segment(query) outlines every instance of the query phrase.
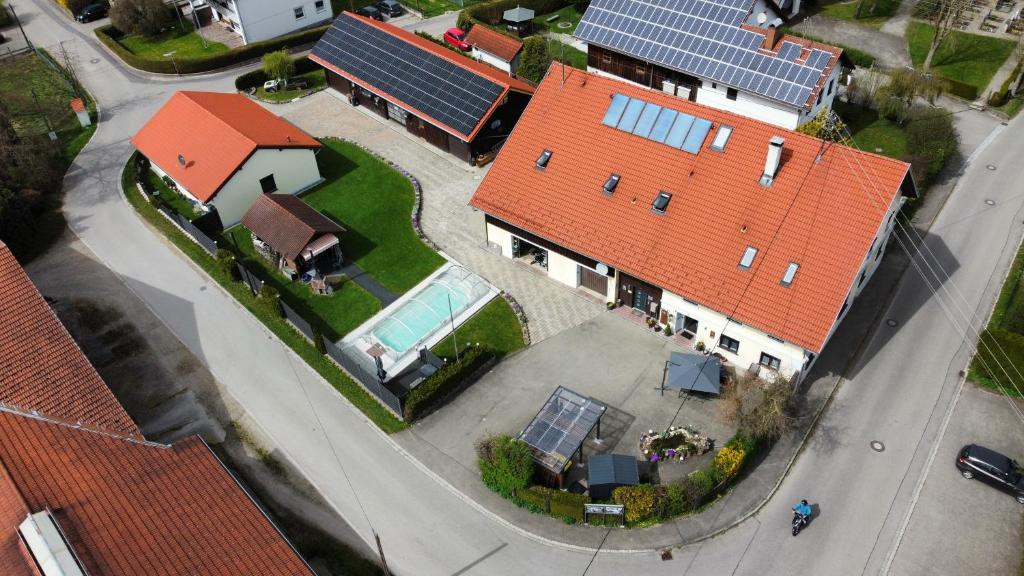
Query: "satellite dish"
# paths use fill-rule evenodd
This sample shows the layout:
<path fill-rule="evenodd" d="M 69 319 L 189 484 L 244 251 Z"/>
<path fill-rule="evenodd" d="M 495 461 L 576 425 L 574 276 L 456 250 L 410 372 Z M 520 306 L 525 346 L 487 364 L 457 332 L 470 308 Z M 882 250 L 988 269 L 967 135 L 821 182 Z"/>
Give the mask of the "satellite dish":
<path fill-rule="evenodd" d="M 601 274 L 603 275 L 607 275 L 608 273 L 608 266 L 605 264 L 601 263 L 597 263 L 595 267 L 596 271 Z"/>
<path fill-rule="evenodd" d="M 756 18 L 758 23 L 764 25 L 767 21 L 767 14 L 764 12 L 762 12 L 758 14 Z"/>

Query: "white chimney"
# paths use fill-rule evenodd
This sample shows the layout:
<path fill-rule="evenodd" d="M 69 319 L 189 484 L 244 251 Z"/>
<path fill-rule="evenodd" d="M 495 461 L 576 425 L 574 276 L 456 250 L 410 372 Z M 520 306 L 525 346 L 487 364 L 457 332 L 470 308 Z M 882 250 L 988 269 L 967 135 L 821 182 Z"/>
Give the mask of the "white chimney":
<path fill-rule="evenodd" d="M 770 186 L 776 176 L 780 163 L 784 140 L 781 136 L 773 136 L 770 140 L 768 148 L 764 170 L 760 183 L 765 186 Z"/>

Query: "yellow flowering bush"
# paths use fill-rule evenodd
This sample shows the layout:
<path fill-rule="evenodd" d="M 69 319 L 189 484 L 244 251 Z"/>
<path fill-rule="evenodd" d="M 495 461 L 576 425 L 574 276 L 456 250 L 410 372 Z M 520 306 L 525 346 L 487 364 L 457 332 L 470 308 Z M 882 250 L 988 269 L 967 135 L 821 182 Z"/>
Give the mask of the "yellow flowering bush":
<path fill-rule="evenodd" d="M 716 453 L 712 466 L 718 477 L 723 480 L 735 476 L 739 471 L 743 463 L 745 456 L 745 452 L 741 449 L 728 446 L 725 446 Z"/>

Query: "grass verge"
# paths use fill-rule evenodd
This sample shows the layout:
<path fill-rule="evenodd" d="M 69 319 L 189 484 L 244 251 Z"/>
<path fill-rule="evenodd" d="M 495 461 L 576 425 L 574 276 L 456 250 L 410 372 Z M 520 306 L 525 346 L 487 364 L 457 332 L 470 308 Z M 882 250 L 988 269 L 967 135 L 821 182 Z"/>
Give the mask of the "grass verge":
<path fill-rule="evenodd" d="M 1012 41 L 954 31 L 937 50 L 932 63 L 931 71 L 938 76 L 976 87 L 980 94 L 984 92 L 993 76 L 1013 51 L 1016 44 Z M 935 29 L 930 25 L 919 22 L 911 22 L 906 32 L 908 47 L 914 66 L 918 67 L 923 66 Z"/>
<path fill-rule="evenodd" d="M 563 62 L 568 65 L 575 68 L 586 70 L 587 66 L 587 54 L 569 45 L 554 39 L 548 39 L 548 50 L 551 57 L 556 61 Z"/>
<path fill-rule="evenodd" d="M 571 4 L 553 12 L 536 16 L 532 21 L 533 29 L 536 33 L 547 31 L 571 35 L 574 33 L 577 26 L 583 15 L 577 8 L 575 4 Z M 560 27 L 559 23 L 569 22 L 572 25 L 568 27 Z M 549 22 L 548 19 L 557 14 L 557 19 Z"/>
<path fill-rule="evenodd" d="M 900 0 L 854 0 L 850 1 L 824 4 L 817 13 L 839 19 L 851 21 L 871 28 L 878 29 L 895 14 L 900 4 Z M 863 4 L 860 16 L 856 15 L 859 4 Z"/>
<path fill-rule="evenodd" d="M 1006 375 L 997 367 L 1005 365 L 1007 357 L 1015 366 L 1024 363 L 1024 296 L 1024 244 L 1018 250 L 995 304 L 989 323 L 980 336 L 978 350 L 969 367 L 969 376 L 972 381 L 985 388 L 1014 397 L 1022 397 L 1014 386 L 1007 386 Z"/>
<path fill-rule="evenodd" d="M 877 112 L 871 109 L 843 102 L 836 99 L 833 104 L 835 110 L 846 124 L 858 148 L 870 152 L 874 152 L 898 159 L 905 158 L 907 151 L 907 141 L 905 132 L 902 128 L 893 122 L 879 116 Z"/>
<path fill-rule="evenodd" d="M 133 35 L 124 36 L 118 40 L 124 47 L 136 55 L 145 58 L 168 58 L 163 55 L 173 51 L 175 60 L 191 59 L 228 52 L 228 47 L 222 43 L 206 40 L 206 46 L 204 47 L 202 38 L 192 29 L 183 30 L 176 26 L 152 38 Z"/>
<path fill-rule="evenodd" d="M 122 187 L 128 201 L 141 217 L 162 234 L 200 267 L 258 319 L 287 346 L 291 349 L 380 428 L 389 434 L 405 429 L 406 424 L 393 415 L 360 386 L 349 378 L 344 372 L 322 354 L 282 318 L 272 313 L 267 306 L 244 285 L 231 279 L 213 258 L 158 212 L 139 192 L 135 185 L 136 175 L 133 155 L 122 172 Z"/>

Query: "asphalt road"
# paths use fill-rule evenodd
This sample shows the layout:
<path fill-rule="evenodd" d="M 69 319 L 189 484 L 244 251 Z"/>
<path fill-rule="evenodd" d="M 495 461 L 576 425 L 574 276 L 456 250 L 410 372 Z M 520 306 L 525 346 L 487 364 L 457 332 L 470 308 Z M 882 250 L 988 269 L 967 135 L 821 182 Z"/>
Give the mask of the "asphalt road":
<path fill-rule="evenodd" d="M 231 90 L 235 71 L 196 79 L 153 79 L 124 71 L 91 36 L 84 35 L 47 0 L 17 0 L 29 34 L 38 45 L 51 46 L 62 40 L 80 57 L 79 75 L 101 106 L 100 128 L 68 174 L 65 210 L 71 228 L 209 368 L 295 464 L 369 543 L 372 524 L 382 539 L 392 571 L 397 574 L 608 574 L 876 574 L 887 565 L 887 556 L 898 539 L 953 396 L 968 353 L 961 327 L 952 324 L 916 273 L 906 275 L 885 317 L 899 321 L 895 329 L 884 325 L 874 335 L 860 365 L 840 387 L 832 405 L 775 498 L 754 517 L 718 538 L 674 552 L 674 560 L 663 561 L 653 553 L 599 555 L 535 540 L 483 513 L 410 459 L 184 257 L 140 221 L 118 193 L 119 172 L 131 151 L 128 139 L 175 89 Z M 1024 151 L 1020 117 L 978 154 L 935 224 L 927 244 L 937 252 L 969 309 L 985 315 L 1021 233 L 1021 158 Z M 788 535 L 789 506 L 803 496 L 817 506 L 817 518 L 798 539 Z M 883 453 L 870 450 L 872 439 L 886 443 Z M 348 486 L 345 472 L 355 487 L 358 500 Z"/>

